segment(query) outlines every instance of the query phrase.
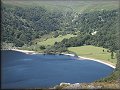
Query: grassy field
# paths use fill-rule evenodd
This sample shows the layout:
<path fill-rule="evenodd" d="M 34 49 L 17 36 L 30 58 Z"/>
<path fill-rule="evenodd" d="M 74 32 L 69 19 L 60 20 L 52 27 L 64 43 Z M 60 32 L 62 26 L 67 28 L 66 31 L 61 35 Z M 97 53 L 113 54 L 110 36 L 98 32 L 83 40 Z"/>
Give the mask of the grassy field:
<path fill-rule="evenodd" d="M 107 49 L 100 47 L 97 47 L 89 45 L 87 46 L 73 47 L 68 48 L 68 50 L 76 53 L 77 55 L 90 58 L 98 59 L 103 60 L 103 61 L 112 63 L 114 66 L 116 63 L 116 55 L 114 52 L 114 59 L 111 59 L 111 53 L 107 52 Z M 104 53 L 103 50 L 103 48 L 104 49 Z"/>
<path fill-rule="evenodd" d="M 55 42 L 59 42 L 63 40 L 64 38 L 68 38 L 66 39 L 73 37 L 77 36 L 76 35 L 68 34 L 67 35 L 61 36 L 61 35 L 56 38 L 53 37 L 43 41 L 37 42 L 38 45 L 46 45 L 44 46 L 50 45 L 54 45 Z"/>

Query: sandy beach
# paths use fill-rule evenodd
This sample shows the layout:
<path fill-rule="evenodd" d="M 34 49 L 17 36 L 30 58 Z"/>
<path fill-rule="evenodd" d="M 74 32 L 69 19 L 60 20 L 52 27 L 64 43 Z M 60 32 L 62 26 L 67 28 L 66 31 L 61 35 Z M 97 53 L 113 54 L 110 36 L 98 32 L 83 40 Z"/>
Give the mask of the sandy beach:
<path fill-rule="evenodd" d="M 101 60 L 89 58 L 84 57 L 80 56 L 78 56 L 79 58 L 89 60 L 95 61 L 106 65 L 111 67 L 115 69 L 116 67 L 113 65 L 105 62 Z"/>
<path fill-rule="evenodd" d="M 109 63 L 105 62 L 101 60 L 89 58 L 84 57 L 80 56 L 78 56 L 79 59 L 77 60 L 81 60 L 82 59 L 95 61 L 106 65 L 111 67 L 115 69 L 116 67 L 113 65 Z M 34 51 L 24 50 L 14 49 L 10 49 L 12 50 L 22 52 L 28 54 L 36 54 L 36 52 Z M 61 54 L 74 57 L 75 55 L 74 54 L 70 54 L 62 53 Z"/>
<path fill-rule="evenodd" d="M 36 54 L 36 52 L 34 51 L 25 50 L 15 49 L 10 49 L 12 50 L 20 52 L 27 54 Z"/>
<path fill-rule="evenodd" d="M 113 65 L 109 63 L 105 62 L 101 60 L 89 58 L 84 57 L 80 56 L 77 56 L 80 58 L 77 60 L 85 59 L 86 60 L 90 60 L 98 62 L 106 65 L 111 67 L 115 69 L 116 67 Z M 62 53 L 62 54 L 70 56 L 76 56 L 73 54 L 68 54 Z"/>

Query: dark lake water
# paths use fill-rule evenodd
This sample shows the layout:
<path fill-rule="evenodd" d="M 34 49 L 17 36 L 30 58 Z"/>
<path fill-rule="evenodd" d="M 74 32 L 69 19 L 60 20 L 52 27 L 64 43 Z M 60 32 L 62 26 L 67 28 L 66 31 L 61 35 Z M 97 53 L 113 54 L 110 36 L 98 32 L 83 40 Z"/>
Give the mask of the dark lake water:
<path fill-rule="evenodd" d="M 113 69 L 113 68 L 110 67 L 100 63 L 94 61 L 84 60 L 83 59 L 79 60 L 77 58 L 63 55 L 44 55 L 38 54 L 30 55 L 19 52 L 8 50 L 10 51 L 2 51 L 2 55 L 1 59 L 2 63 L 2 67 L 1 71 L 2 77 L 1 76 L 2 82 L 2 88 L 39 88 L 52 87 L 63 82 L 75 83 L 86 82 L 91 82 L 107 76 L 112 73 Z"/>

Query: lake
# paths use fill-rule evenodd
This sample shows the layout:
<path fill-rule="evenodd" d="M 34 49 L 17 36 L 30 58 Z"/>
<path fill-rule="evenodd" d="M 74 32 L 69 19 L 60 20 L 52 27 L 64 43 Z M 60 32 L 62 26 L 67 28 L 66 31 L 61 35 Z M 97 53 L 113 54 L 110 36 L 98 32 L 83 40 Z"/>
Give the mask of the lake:
<path fill-rule="evenodd" d="M 92 82 L 99 79 L 107 76 L 112 73 L 112 72 L 114 69 L 108 66 L 94 61 L 82 59 L 79 59 L 74 57 L 63 55 L 50 55 L 34 54 L 32 55 L 19 52 L 10 50 L 6 50 L 1 52 L 1 64 L 2 62 L 1 68 L 2 66 L 1 73 L 2 77 L 0 78 L 2 79 L 1 86 L 6 89 L 9 88 L 9 89 L 14 88 L 43 88 L 52 87 L 61 83 L 61 82 L 72 83 L 73 83 Z"/>

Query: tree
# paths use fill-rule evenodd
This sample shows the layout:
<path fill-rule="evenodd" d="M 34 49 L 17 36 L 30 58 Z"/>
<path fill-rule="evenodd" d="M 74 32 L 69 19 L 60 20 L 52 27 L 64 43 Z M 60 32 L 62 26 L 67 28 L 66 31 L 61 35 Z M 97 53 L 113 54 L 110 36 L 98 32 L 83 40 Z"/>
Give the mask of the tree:
<path fill-rule="evenodd" d="M 114 55 L 113 51 L 111 51 L 111 59 L 113 59 Z"/>
<path fill-rule="evenodd" d="M 103 51 L 104 53 L 104 48 Z"/>
<path fill-rule="evenodd" d="M 58 32 L 56 31 L 55 30 L 53 37 L 55 38 L 59 36 Z"/>
<path fill-rule="evenodd" d="M 43 50 L 45 49 L 45 46 L 41 45 L 43 46 L 40 46 L 40 49 Z"/>

